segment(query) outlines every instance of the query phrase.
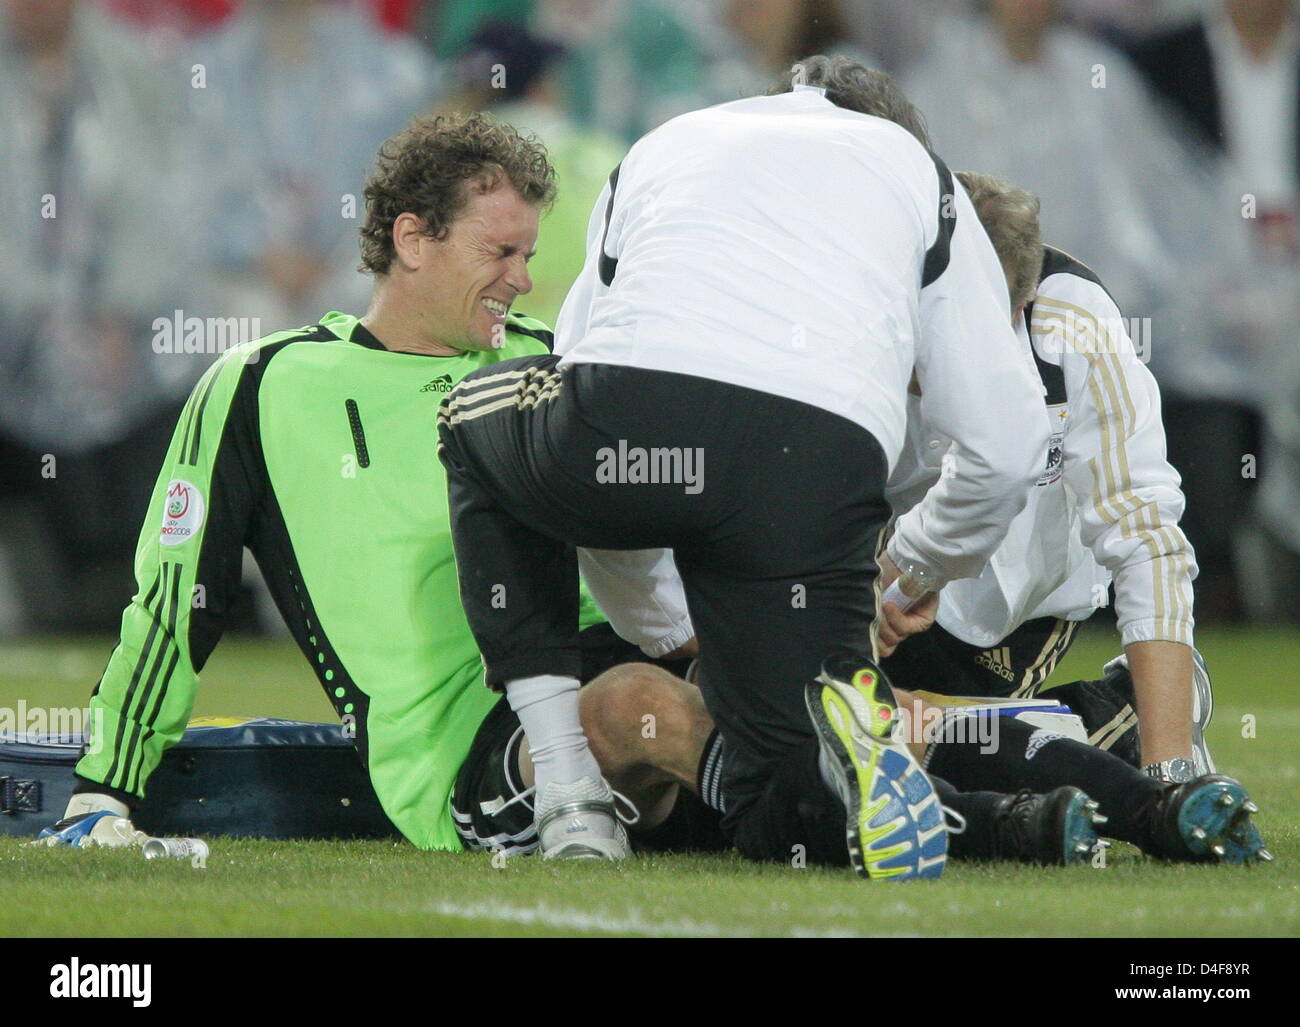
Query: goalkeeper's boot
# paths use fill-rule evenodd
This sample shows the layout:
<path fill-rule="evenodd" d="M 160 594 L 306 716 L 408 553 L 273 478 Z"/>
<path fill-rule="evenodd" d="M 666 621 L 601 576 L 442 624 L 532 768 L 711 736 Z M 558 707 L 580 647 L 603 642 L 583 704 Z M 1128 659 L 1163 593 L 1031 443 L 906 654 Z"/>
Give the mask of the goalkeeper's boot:
<path fill-rule="evenodd" d="M 940 803 L 933 786 L 904 743 L 893 693 L 885 674 L 868 661 L 833 660 L 825 664 L 818 679 L 805 687 L 805 701 L 820 743 L 823 766 L 827 768 L 847 813 L 846 834 L 850 860 L 858 875 L 885 880 L 940 876 L 946 861 L 947 837 Z"/>
<path fill-rule="evenodd" d="M 63 846 L 86 848 L 97 846 L 117 848 L 143 846 L 148 836 L 135 828 L 130 820 L 112 811 L 100 811 L 78 813 L 64 818 L 39 832 L 34 845 Z"/>
<path fill-rule="evenodd" d="M 535 818 L 542 854 L 545 859 L 597 859 L 620 860 L 630 857 L 630 846 L 627 834 L 616 810 L 614 792 L 603 779 L 584 777 L 572 782 L 549 782 L 537 792 L 534 801 Z"/>
<path fill-rule="evenodd" d="M 1026 789 L 1002 799 L 995 810 L 992 832 L 992 858 L 1047 865 L 1075 865 L 1088 861 L 1099 846 L 1108 844 L 1100 841 L 1096 828 L 1106 822 L 1106 818 L 1097 812 L 1098 803 L 1077 787 L 1062 786 L 1047 794 L 1036 794 Z"/>
<path fill-rule="evenodd" d="M 1170 784 L 1151 803 L 1146 815 L 1148 841 L 1141 847 L 1147 853 L 1171 860 L 1238 864 L 1273 860 L 1251 818 L 1258 810 L 1239 781 L 1226 776 L 1211 773 L 1182 784 Z"/>

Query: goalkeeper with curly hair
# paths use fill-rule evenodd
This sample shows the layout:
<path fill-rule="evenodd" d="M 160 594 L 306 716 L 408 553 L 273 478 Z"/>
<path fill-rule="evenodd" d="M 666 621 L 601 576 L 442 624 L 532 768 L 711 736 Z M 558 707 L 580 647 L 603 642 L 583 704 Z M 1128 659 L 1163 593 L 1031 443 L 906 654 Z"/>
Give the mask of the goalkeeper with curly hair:
<path fill-rule="evenodd" d="M 200 672 L 226 626 L 246 547 L 252 551 L 281 614 L 344 724 L 349 725 L 386 815 L 421 849 L 458 849 L 473 830 L 478 795 L 464 796 L 454 817 L 448 801 L 460 776 L 463 789 L 493 789 L 505 763 L 487 731 L 469 759 L 482 726 L 509 714 L 482 682 L 482 662 L 459 602 L 443 469 L 435 454 L 438 404 L 462 376 L 506 358 L 548 353 L 553 336 L 543 324 L 512 311 L 513 302 L 532 288 L 527 265 L 535 245 L 540 215 L 555 197 L 554 173 L 541 143 L 484 114 L 418 120 L 382 148 L 366 187 L 367 219 L 361 232 L 362 268 L 375 276 L 374 296 L 365 317 L 329 312 L 315 325 L 269 335 L 223 354 L 198 384 L 184 409 L 151 499 L 135 558 L 138 591 L 123 614 L 121 636 L 91 700 L 101 734 L 77 764 L 78 790 L 56 832 L 68 832 L 67 819 L 87 814 L 71 831 L 91 832 L 95 812 L 129 816 L 143 798 L 149 776 L 187 727 Z M 528 848 L 532 811 L 521 810 L 520 828 L 492 845 Z M 586 603 L 583 626 L 603 619 Z"/>

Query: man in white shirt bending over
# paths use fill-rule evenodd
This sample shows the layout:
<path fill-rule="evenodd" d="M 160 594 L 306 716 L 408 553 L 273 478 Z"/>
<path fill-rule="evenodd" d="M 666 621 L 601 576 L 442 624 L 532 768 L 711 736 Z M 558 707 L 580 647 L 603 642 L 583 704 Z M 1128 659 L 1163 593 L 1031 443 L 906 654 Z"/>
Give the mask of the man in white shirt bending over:
<path fill-rule="evenodd" d="M 958 177 L 971 196 L 1007 273 L 1016 328 L 1038 365 L 1051 437 L 1047 458 L 1025 507 L 981 575 L 950 584 L 941 594 L 936 627 L 901 643 L 882 664 L 896 686 L 962 695 L 1055 698 L 1082 714 L 1094 745 L 1114 752 L 1157 778 L 1181 782 L 1215 770 L 1202 734 L 1211 712 L 1210 680 L 1204 662 L 1192 647 L 1195 556 L 1177 523 L 1185 507 L 1178 474 L 1166 459 L 1158 386 L 1136 352 L 1114 300 L 1088 266 L 1040 241 L 1037 197 L 995 177 L 961 172 Z M 1038 690 L 1068 649 L 1079 624 L 1107 602 L 1112 581 L 1124 655 L 1107 666 L 1104 681 L 1075 683 L 1044 692 Z M 920 416 L 920 399 L 913 394 L 909 433 L 887 493 L 896 512 L 909 510 L 942 472 L 948 441 Z M 885 624 L 880 635 L 887 648 L 898 641 Z"/>
<path fill-rule="evenodd" d="M 871 662 L 875 546 L 890 515 L 884 489 L 904 441 L 909 381 L 919 381 L 926 420 L 952 440 L 951 469 L 895 526 L 892 546 L 904 573 L 893 589 L 916 599 L 984 568 L 1040 475 L 1048 434 L 1032 360 L 1011 329 L 1003 270 L 970 202 L 926 143 L 921 118 L 889 78 L 843 58 L 802 61 L 782 92 L 681 115 L 635 143 L 592 212 L 587 262 L 560 315 L 556 356 L 504 362 L 464 380 L 444 401 L 439 451 L 447 469 L 463 604 L 484 657 L 488 684 L 503 689 L 525 728 L 537 774 L 536 818 L 544 855 L 618 858 L 626 853 L 621 828 L 578 719 L 577 546 L 600 550 L 673 549 L 699 643 L 703 697 L 728 746 L 726 834 L 749 858 L 849 863 L 871 878 L 935 877 L 942 871 L 947 841 L 933 788 L 895 732 L 892 693 Z M 926 599 L 900 620 L 904 632 L 929 620 L 934 601 Z"/>

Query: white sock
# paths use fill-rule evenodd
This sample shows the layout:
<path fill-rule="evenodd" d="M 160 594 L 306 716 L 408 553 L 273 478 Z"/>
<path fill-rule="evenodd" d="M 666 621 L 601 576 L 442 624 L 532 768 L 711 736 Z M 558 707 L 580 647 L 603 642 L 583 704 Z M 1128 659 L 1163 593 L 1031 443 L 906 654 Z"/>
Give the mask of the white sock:
<path fill-rule="evenodd" d="M 576 678 L 553 675 L 541 675 L 509 681 L 506 685 L 507 700 L 523 725 L 534 766 L 536 784 L 539 794 L 549 782 L 568 783 L 584 777 L 601 779 L 601 772 L 582 729 L 579 711 L 579 683 Z"/>

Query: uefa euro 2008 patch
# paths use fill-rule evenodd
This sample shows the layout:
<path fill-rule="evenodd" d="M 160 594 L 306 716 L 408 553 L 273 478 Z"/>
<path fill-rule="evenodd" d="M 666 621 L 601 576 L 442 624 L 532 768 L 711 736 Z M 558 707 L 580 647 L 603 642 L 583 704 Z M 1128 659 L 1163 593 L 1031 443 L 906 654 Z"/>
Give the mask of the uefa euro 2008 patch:
<path fill-rule="evenodd" d="M 202 526 L 205 512 L 204 497 L 196 485 L 182 479 L 174 479 L 169 482 L 165 498 L 160 540 L 163 545 L 174 546 L 183 544 L 198 533 Z"/>

